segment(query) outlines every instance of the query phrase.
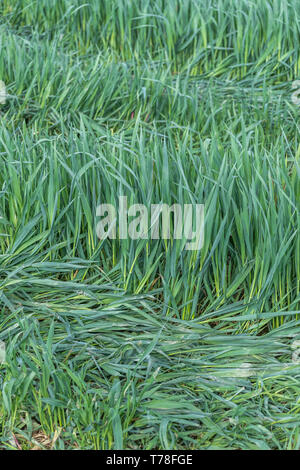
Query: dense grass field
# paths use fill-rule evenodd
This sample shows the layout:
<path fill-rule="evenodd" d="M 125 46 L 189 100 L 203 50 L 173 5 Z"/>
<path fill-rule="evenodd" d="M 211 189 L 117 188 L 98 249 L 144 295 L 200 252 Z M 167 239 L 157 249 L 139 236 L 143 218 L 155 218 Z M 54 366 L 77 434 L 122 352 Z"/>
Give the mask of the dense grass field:
<path fill-rule="evenodd" d="M 0 109 L 0 340 L 6 344 L 6 360 L 0 366 L 0 449 L 300 449 L 300 235 L 300 110 L 292 83 L 300 77 L 300 2 L 296 0 L 101 0 L 2 0 L 0 6 L 0 78 L 5 83 L 7 96 Z M 127 195 L 129 203 L 205 204 L 205 239 L 201 251 L 186 251 L 180 240 L 99 240 L 96 233 L 96 206 L 102 202 L 116 204 L 119 195 Z"/>

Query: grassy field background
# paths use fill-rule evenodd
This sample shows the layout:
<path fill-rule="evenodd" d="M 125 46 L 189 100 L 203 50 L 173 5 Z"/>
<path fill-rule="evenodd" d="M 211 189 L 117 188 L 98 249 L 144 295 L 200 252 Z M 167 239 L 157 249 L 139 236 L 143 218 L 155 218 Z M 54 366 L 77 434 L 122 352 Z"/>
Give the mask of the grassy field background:
<path fill-rule="evenodd" d="M 6 362 L 0 366 L 0 448 L 110 449 L 300 449 L 300 367 L 296 348 L 300 337 L 300 177 L 299 106 L 292 103 L 292 82 L 300 77 L 300 4 L 298 0 L 133 0 L 71 0 L 2 0 L 0 7 L 0 79 L 4 81 L 9 95 L 0 110 L 0 339 L 6 343 Z M 200 252 L 186 251 L 179 240 L 99 240 L 96 235 L 96 208 L 99 203 L 116 203 L 119 195 L 127 195 L 129 203 L 205 204 L 205 242 Z"/>

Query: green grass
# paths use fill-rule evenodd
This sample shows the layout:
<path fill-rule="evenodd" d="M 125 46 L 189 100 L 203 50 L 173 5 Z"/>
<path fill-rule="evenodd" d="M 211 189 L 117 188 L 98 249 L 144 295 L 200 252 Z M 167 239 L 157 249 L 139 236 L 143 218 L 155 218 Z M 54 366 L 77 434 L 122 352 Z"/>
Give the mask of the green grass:
<path fill-rule="evenodd" d="M 300 3 L 296 0 L 200 0 L 89 0 L 85 2 L 62 0 L 2 0 L 0 8 L 0 80 L 4 80 L 9 96 L 0 109 L 0 339 L 6 343 L 6 362 L 0 366 L 0 449 L 29 449 L 36 445 L 60 449 L 300 449 L 299 418 L 300 408 L 299 363 L 292 359 L 294 342 L 300 339 L 300 147 L 299 108 L 292 101 L 292 82 L 300 77 Z M 120 195 L 127 195 L 129 203 L 205 204 L 205 242 L 200 252 L 186 251 L 178 240 L 98 240 L 96 234 L 96 208 L 99 203 L 116 203 Z"/>

